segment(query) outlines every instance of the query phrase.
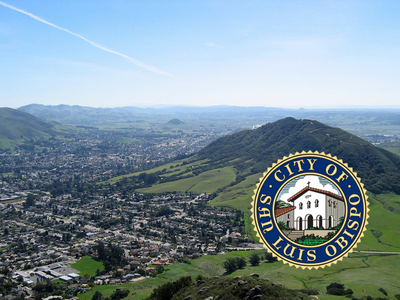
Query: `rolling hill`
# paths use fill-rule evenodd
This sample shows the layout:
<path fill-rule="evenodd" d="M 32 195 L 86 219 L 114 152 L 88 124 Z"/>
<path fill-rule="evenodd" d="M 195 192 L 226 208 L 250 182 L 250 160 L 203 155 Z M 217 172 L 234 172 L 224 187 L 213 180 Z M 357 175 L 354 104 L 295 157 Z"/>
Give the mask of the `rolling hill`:
<path fill-rule="evenodd" d="M 332 127 L 313 120 L 298 120 L 290 117 L 267 124 L 255 130 L 246 130 L 220 138 L 201 150 L 198 154 L 198 159 L 209 159 L 217 163 L 223 162 L 230 163 L 238 170 L 238 175 L 250 175 L 263 172 L 279 159 L 291 153 L 306 151 L 316 151 L 328 153 L 343 160 L 357 172 L 368 190 L 374 193 L 393 192 L 400 194 L 400 157 L 388 151 L 378 147 L 354 135 L 339 128 Z"/>
<path fill-rule="evenodd" d="M 34 139 L 48 138 L 55 135 L 60 134 L 62 126 L 55 122 L 46 121 L 24 112 L 10 108 L 2 107 L 4 108 L 0 108 L 0 148 L 11 148 L 27 140 Z"/>

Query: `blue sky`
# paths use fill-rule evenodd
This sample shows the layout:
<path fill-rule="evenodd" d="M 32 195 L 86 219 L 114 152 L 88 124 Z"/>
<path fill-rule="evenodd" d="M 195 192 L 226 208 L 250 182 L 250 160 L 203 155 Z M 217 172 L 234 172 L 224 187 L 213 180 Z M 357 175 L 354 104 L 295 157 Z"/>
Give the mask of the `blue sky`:
<path fill-rule="evenodd" d="M 32 103 L 51 105 L 65 104 L 101 107 L 170 105 L 223 105 L 322 108 L 376 107 L 400 107 L 400 1 L 257 1 L 125 0 L 102 1 L 76 0 L 38 0 L 32 1 L 0 0 L 0 106 L 18 107 Z"/>

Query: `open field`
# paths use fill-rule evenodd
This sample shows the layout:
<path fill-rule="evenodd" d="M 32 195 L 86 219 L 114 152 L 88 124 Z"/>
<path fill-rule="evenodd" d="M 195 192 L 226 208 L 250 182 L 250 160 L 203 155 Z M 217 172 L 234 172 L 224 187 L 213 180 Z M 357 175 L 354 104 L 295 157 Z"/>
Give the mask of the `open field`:
<path fill-rule="evenodd" d="M 103 263 L 95 260 L 89 256 L 84 256 L 79 260 L 75 263 L 71 265 L 71 267 L 80 271 L 80 275 L 83 276 L 87 274 L 88 275 L 92 276 L 96 275 L 96 270 L 99 269 L 100 271 L 104 269 Z"/>

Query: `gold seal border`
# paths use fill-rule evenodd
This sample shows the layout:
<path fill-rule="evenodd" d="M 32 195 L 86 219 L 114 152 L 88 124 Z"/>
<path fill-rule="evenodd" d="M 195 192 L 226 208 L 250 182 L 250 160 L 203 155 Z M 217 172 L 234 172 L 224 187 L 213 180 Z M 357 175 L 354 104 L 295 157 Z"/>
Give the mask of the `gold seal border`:
<path fill-rule="evenodd" d="M 251 214 L 253 228 L 259 240 L 267 250 L 270 253 L 280 261 L 291 266 L 295 266 L 296 268 L 309 269 L 315 269 L 328 267 L 342 260 L 350 254 L 357 245 L 361 240 L 368 224 L 369 212 L 370 211 L 369 207 L 368 196 L 361 180 L 357 175 L 353 168 L 348 166 L 348 164 L 343 162 L 343 160 L 339 159 L 335 156 L 333 156 L 324 152 L 312 151 L 311 150 L 307 152 L 303 150 L 301 153 L 297 152 L 294 154 L 289 154 L 289 156 L 285 156 L 281 159 L 280 159 L 270 167 L 263 173 L 262 177 L 259 178 L 259 182 L 256 184 L 256 188 L 252 197 L 253 201 L 252 200 Z M 266 175 L 268 175 L 275 166 L 281 164 L 287 160 L 291 158 L 297 156 L 306 155 L 308 154 L 315 154 L 328 157 L 347 167 L 352 173 L 357 180 L 361 188 L 360 190 L 362 191 L 365 198 L 365 204 L 366 208 L 365 215 L 365 222 L 358 238 L 351 248 L 349 248 L 345 254 L 338 258 L 325 264 L 310 266 L 299 265 L 289 262 L 277 255 L 266 245 L 256 229 L 256 225 L 254 217 L 254 210 L 256 199 L 257 192 L 262 182 Z"/>

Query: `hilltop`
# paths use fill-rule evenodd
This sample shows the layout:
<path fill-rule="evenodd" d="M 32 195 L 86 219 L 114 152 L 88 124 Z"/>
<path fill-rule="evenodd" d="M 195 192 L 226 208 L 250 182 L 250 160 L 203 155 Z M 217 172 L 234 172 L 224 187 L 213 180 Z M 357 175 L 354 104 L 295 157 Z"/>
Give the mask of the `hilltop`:
<path fill-rule="evenodd" d="M 266 171 L 274 162 L 291 153 L 306 151 L 316 151 L 328 153 L 341 159 L 356 170 L 368 190 L 374 193 L 393 192 L 400 194 L 400 157 L 388 151 L 378 147 L 350 133 L 339 128 L 329 126 L 314 120 L 299 120 L 289 117 L 263 126 L 254 130 L 246 130 L 220 138 L 204 148 L 198 153 L 198 159 L 209 159 L 217 163 L 225 162 L 233 165 L 238 171 L 238 175 L 250 175 Z"/>
<path fill-rule="evenodd" d="M 61 125 L 53 121 L 46 121 L 27 113 L 10 108 L 2 107 L 4 108 L 0 108 L 0 148 L 8 148 L 23 143 L 24 141 L 34 139 L 49 138 L 60 133 Z"/>
<path fill-rule="evenodd" d="M 186 123 L 181 120 L 176 118 L 175 118 L 170 120 L 166 123 L 168 124 L 175 125 L 179 125 L 184 124 Z"/>
<path fill-rule="evenodd" d="M 193 281 L 190 276 L 182 277 L 177 281 L 168 283 L 155 289 L 152 293 L 146 300 L 160 300 L 169 299 L 176 300 L 181 299 L 200 300 L 206 299 L 237 300 L 245 299 L 254 300 L 265 300 L 286 299 L 299 300 L 316 299 L 315 297 L 307 295 L 295 290 L 289 289 L 280 284 L 273 283 L 268 279 L 261 279 L 257 273 L 252 276 L 238 276 L 234 278 L 220 277 L 204 278 L 200 276 L 197 281 Z M 319 293 L 317 290 L 311 290 L 302 289 L 303 292 Z"/>

